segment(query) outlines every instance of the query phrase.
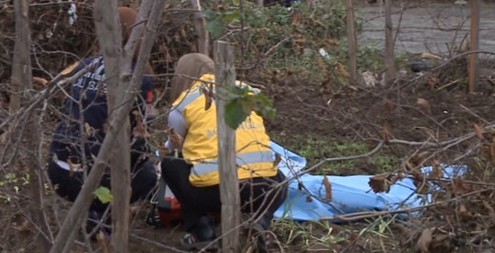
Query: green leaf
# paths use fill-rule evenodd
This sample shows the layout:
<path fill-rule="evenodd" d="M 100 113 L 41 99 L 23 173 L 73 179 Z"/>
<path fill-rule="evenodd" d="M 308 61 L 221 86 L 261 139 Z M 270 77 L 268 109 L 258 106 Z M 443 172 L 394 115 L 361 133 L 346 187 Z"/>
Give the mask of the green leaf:
<path fill-rule="evenodd" d="M 230 101 L 225 105 L 225 116 L 224 116 L 226 124 L 233 129 L 237 129 L 238 126 L 246 119 L 248 115 L 243 107 L 243 105 L 242 100 L 238 99 L 234 99 Z"/>
<path fill-rule="evenodd" d="M 240 18 L 240 14 L 239 12 L 227 11 L 229 12 L 224 12 L 222 16 L 223 21 L 227 23 L 232 23 L 230 22 L 238 21 Z"/>
<path fill-rule="evenodd" d="M 210 33 L 212 35 L 213 39 L 217 39 L 223 35 L 225 27 L 223 21 L 219 20 L 213 20 L 207 23 L 206 28 Z"/>
<path fill-rule="evenodd" d="M 104 204 L 111 202 L 113 198 L 113 196 L 109 189 L 106 187 L 100 186 L 94 193 L 97 198 Z"/>
<path fill-rule="evenodd" d="M 261 93 L 259 93 L 255 96 L 254 103 L 256 104 L 255 108 L 255 112 L 259 115 L 265 118 L 272 119 L 274 119 L 276 112 L 275 108 L 273 108 L 272 102 L 268 97 Z"/>
<path fill-rule="evenodd" d="M 274 108 L 270 107 L 262 107 L 259 109 L 254 111 L 263 118 L 270 119 L 274 119 L 276 114 L 276 110 Z"/>
<path fill-rule="evenodd" d="M 204 10 L 202 14 L 207 20 L 213 20 L 217 18 L 219 16 L 217 12 L 210 10 Z"/>

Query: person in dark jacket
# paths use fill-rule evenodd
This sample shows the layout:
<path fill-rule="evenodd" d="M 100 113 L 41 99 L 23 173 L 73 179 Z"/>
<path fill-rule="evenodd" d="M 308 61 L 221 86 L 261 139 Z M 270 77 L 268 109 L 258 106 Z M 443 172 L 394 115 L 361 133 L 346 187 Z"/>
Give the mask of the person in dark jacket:
<path fill-rule="evenodd" d="M 49 178 L 57 194 L 72 202 L 77 198 L 86 177 L 96 158 L 105 137 L 105 130 L 108 118 L 107 103 L 107 92 L 105 84 L 105 73 L 103 56 L 99 55 L 87 58 L 69 68 L 75 73 L 90 65 L 94 65 L 73 83 L 69 93 L 70 97 L 66 98 L 64 113 L 54 132 L 53 138 L 50 144 L 51 159 L 48 165 L 48 172 Z M 155 185 L 157 180 L 157 174 L 153 165 L 148 161 L 147 154 L 149 150 L 147 143 L 145 131 L 132 131 L 131 160 L 132 186 L 131 202 L 146 198 L 149 193 Z M 141 90 L 135 102 L 134 110 L 130 116 L 131 122 L 131 129 L 135 130 L 138 126 L 142 128 L 143 122 L 149 117 L 144 112 L 149 111 L 149 107 L 153 99 L 153 84 L 151 75 L 154 73 L 148 63 L 142 83 Z M 121 7 L 119 11 L 124 44 L 129 37 L 131 29 L 137 19 L 137 12 L 129 8 Z M 89 216 L 93 219 L 100 219 L 108 206 L 95 198 L 90 207 Z M 110 179 L 109 168 L 101 181 L 101 185 L 110 189 Z"/>

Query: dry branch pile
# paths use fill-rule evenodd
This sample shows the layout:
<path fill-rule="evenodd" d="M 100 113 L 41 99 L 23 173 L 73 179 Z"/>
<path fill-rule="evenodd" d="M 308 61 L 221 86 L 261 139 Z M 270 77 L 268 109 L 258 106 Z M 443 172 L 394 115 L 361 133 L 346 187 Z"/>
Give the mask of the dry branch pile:
<path fill-rule="evenodd" d="M 68 13 L 71 6 L 71 1 L 35 0 L 31 2 L 29 15 L 31 24 L 33 44 L 32 60 L 34 76 L 43 77 L 49 79 L 60 71 L 66 66 L 86 56 L 96 53 L 98 49 L 93 19 L 93 1 L 85 0 L 75 1 L 77 18 L 73 24 L 69 23 L 72 16 Z M 168 5 L 161 21 L 159 34 L 153 48 L 151 56 L 152 65 L 157 73 L 166 73 L 171 72 L 169 68 L 182 54 L 196 51 L 196 34 L 191 23 L 193 12 L 173 3 Z M 5 2 L 0 8 L 0 29 L 2 33 L 0 37 L 0 47 L 4 50 L 0 52 L 0 83 L 9 83 L 15 35 L 14 16 L 13 4 Z M 122 5 L 135 6 L 135 0 L 120 1 Z"/>

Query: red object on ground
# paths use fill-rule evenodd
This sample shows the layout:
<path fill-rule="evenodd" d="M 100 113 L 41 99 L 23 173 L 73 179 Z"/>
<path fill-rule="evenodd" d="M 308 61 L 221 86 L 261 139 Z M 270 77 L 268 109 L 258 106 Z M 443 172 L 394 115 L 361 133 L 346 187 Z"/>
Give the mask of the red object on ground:
<path fill-rule="evenodd" d="M 181 206 L 178 200 L 174 197 L 164 197 L 165 202 L 164 205 L 158 207 L 159 215 L 160 219 L 164 224 L 168 226 L 173 225 L 180 223 L 182 217 L 181 216 Z"/>

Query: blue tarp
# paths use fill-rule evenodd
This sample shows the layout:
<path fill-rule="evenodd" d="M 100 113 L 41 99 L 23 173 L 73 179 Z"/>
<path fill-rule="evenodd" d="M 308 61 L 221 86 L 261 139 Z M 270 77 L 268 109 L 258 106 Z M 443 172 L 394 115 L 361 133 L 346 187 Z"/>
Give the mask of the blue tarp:
<path fill-rule="evenodd" d="M 412 180 L 408 179 L 403 179 L 396 184 L 392 185 L 388 193 L 374 193 L 371 189 L 368 183 L 372 176 L 368 175 L 342 176 L 327 176 L 332 188 L 332 200 L 329 204 L 325 201 L 326 193 L 323 183 L 324 176 L 304 174 L 298 176 L 297 172 L 303 169 L 307 163 L 305 158 L 284 148 L 276 143 L 272 143 L 272 149 L 283 157 L 279 167 L 290 180 L 289 186 L 288 197 L 275 213 L 275 218 L 284 218 L 302 221 L 316 221 L 331 218 L 336 215 L 349 214 L 365 211 L 374 211 L 397 210 L 401 208 L 408 208 L 420 206 L 429 200 L 429 196 L 419 195 L 415 194 L 415 187 Z M 447 178 L 457 174 L 464 174 L 467 168 L 463 165 L 453 166 L 449 166 L 441 165 Z M 431 171 L 431 167 L 424 167 L 423 172 L 427 173 Z M 304 186 L 300 188 L 300 183 Z"/>

